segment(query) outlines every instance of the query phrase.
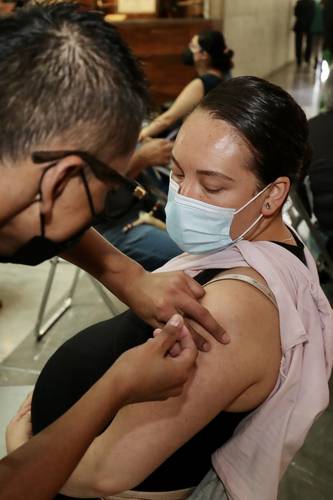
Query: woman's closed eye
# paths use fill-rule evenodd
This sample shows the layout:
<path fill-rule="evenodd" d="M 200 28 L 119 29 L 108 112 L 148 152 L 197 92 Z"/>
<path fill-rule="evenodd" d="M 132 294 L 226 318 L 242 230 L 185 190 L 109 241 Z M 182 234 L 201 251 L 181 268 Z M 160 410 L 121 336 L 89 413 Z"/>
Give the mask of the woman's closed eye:
<path fill-rule="evenodd" d="M 172 171 L 172 177 L 176 182 L 180 181 L 184 179 L 184 174 L 178 171 L 179 172 L 175 172 L 173 169 Z"/>
<path fill-rule="evenodd" d="M 224 189 L 224 187 L 220 186 L 212 187 L 214 186 L 203 186 L 203 188 L 207 193 L 214 194 L 221 193 Z"/>

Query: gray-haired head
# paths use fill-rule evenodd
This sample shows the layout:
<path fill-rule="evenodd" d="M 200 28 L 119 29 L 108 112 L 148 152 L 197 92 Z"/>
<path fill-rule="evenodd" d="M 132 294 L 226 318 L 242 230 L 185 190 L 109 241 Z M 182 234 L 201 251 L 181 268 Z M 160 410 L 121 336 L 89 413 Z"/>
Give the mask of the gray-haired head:
<path fill-rule="evenodd" d="M 27 156 L 38 146 L 57 141 L 69 143 L 77 149 L 82 149 L 95 154 L 107 148 L 115 155 L 127 154 L 135 143 L 142 120 L 147 110 L 147 91 L 142 70 L 115 28 L 104 20 L 98 12 L 79 12 L 76 4 L 53 4 L 23 9 L 10 16 L 0 19 L 0 160 L 14 162 Z"/>

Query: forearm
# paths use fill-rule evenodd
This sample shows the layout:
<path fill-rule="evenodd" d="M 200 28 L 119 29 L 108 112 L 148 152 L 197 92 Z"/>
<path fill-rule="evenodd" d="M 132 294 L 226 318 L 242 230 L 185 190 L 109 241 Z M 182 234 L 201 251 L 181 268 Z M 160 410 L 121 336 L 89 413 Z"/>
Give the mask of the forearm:
<path fill-rule="evenodd" d="M 154 137 L 161 133 L 162 132 L 170 126 L 176 121 L 177 117 L 175 117 L 168 111 L 155 118 L 147 127 L 144 128 L 144 136 L 147 137 Z"/>
<path fill-rule="evenodd" d="M 105 427 L 125 401 L 126 397 L 124 388 L 119 386 L 112 372 L 108 371 L 78 402 L 59 419 L 24 445 L 0 461 L 0 500 L 20 500 L 27 497 L 37 500 L 49 500 L 59 491 L 70 475 L 92 441 Z"/>
<path fill-rule="evenodd" d="M 90 229 L 84 236 L 75 248 L 63 254 L 62 257 L 86 271 L 98 280 L 121 300 L 127 303 L 127 298 L 130 290 L 136 277 L 145 272 L 141 265 L 128 257 L 117 249 L 104 238 L 95 229 Z"/>
<path fill-rule="evenodd" d="M 159 116 L 141 132 L 140 137 L 143 138 L 150 136 L 155 136 L 180 119 L 183 119 L 186 115 L 192 111 L 202 98 L 204 94 L 203 84 L 201 80 L 196 78 L 186 86 L 168 110 Z"/>
<path fill-rule="evenodd" d="M 70 497 L 87 498 L 103 497 L 105 495 L 112 495 L 120 492 L 110 488 L 106 491 L 102 491 L 103 486 L 100 480 L 101 468 L 104 470 L 103 463 L 111 450 L 105 450 L 103 446 L 100 445 L 100 436 L 95 439 L 81 459 L 79 463 L 61 490 L 62 494 Z M 109 475 L 110 481 L 112 484 L 112 477 L 114 477 L 114 471 L 109 470 Z"/>

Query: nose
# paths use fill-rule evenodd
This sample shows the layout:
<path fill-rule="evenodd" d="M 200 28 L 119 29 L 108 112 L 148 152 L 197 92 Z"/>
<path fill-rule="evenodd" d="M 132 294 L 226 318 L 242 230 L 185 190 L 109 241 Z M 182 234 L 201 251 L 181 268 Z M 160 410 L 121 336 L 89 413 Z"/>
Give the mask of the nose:
<path fill-rule="evenodd" d="M 194 181 L 187 180 L 183 180 L 179 185 L 179 194 L 180 194 L 187 197 L 194 198 L 195 198 L 195 186 L 193 182 Z"/>

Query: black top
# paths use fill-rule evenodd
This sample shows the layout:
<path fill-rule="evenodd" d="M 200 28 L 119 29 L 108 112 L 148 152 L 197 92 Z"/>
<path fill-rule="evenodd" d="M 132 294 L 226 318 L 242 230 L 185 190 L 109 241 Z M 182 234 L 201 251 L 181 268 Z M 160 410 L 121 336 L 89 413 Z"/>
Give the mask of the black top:
<path fill-rule="evenodd" d="M 295 7 L 295 11 L 296 21 L 294 27 L 294 31 L 307 32 L 311 32 L 311 25 L 314 17 L 315 11 L 315 4 L 314 0 L 298 0 L 298 1 Z"/>
<path fill-rule="evenodd" d="M 152 334 L 152 328 L 130 311 L 128 311 L 109 320 L 90 326 L 64 343 L 49 360 L 40 375 L 35 387 L 32 403 L 32 425 L 34 434 L 42 430 L 64 413 L 102 376 L 123 352 L 146 341 Z M 179 449 L 138 486 L 134 489 L 141 491 L 166 491 L 196 486 L 210 469 L 212 453 L 229 439 L 238 425 L 250 412 L 238 413 L 222 412 Z M 223 270 L 220 269 L 207 269 L 194 278 L 203 285 Z M 303 243 L 299 242 L 297 246 L 277 243 L 289 250 L 305 263 Z M 59 494 L 57 498 L 69 498 Z M 98 411 L 97 407 L 90 411 Z"/>
<path fill-rule="evenodd" d="M 288 250 L 296 256 L 305 265 L 307 265 L 304 250 L 304 246 L 302 242 L 296 237 L 295 236 L 295 240 L 297 245 L 290 245 L 290 244 L 273 241 L 273 243 L 277 244 Z"/>
<path fill-rule="evenodd" d="M 218 84 L 222 82 L 222 78 L 214 74 L 208 73 L 206 74 L 198 77 L 202 82 L 203 83 L 204 91 L 204 95 L 205 95 L 210 91 L 214 89 Z"/>

